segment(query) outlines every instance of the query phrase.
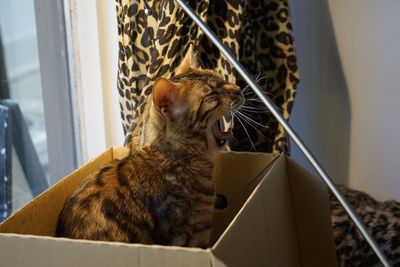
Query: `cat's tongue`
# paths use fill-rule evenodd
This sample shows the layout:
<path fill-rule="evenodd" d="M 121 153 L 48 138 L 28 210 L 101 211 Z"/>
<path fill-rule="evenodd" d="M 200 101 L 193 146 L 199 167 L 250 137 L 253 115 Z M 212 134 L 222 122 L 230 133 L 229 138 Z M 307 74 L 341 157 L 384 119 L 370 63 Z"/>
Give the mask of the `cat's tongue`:
<path fill-rule="evenodd" d="M 232 137 L 232 133 L 231 129 L 230 129 L 226 131 L 222 131 L 219 122 L 217 122 L 212 126 L 212 130 L 215 138 L 218 145 L 224 145 L 228 139 L 229 139 Z"/>

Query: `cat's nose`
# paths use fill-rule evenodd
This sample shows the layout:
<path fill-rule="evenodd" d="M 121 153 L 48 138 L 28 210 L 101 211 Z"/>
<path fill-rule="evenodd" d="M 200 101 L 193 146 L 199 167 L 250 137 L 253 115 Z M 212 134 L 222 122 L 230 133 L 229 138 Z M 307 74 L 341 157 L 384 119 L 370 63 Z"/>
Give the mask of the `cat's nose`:
<path fill-rule="evenodd" d="M 223 87 L 223 89 L 228 91 L 231 92 L 235 92 L 239 91 L 240 87 L 238 85 L 234 84 L 225 84 Z"/>
<path fill-rule="evenodd" d="M 236 87 L 232 87 L 229 91 L 228 89 L 228 94 L 233 102 L 233 106 L 236 107 L 237 107 L 243 104 L 244 102 L 244 98 L 243 94 L 239 89 L 241 88 L 234 86 Z"/>

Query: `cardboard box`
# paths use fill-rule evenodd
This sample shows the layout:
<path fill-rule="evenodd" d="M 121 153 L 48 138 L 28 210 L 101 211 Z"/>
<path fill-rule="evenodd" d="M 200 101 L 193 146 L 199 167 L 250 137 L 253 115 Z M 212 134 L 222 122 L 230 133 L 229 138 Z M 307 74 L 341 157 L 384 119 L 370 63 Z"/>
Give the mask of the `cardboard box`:
<path fill-rule="evenodd" d="M 275 154 L 222 152 L 218 157 L 218 163 L 216 169 L 218 193 L 225 195 L 228 201 L 227 209 L 215 213 L 215 230 L 213 235 L 214 245 L 208 249 L 174 247 L 67 239 L 53 237 L 58 215 L 67 197 L 71 194 L 82 179 L 112 159 L 123 157 L 127 152 L 125 148 L 111 148 L 89 163 L 68 176 L 35 199 L 0 225 L 0 266 L 167 266 L 221 267 L 226 266 L 322 266 L 326 267 L 337 266 L 330 220 L 330 212 L 327 191 L 321 180 L 312 176 L 290 159 L 282 155 Z"/>

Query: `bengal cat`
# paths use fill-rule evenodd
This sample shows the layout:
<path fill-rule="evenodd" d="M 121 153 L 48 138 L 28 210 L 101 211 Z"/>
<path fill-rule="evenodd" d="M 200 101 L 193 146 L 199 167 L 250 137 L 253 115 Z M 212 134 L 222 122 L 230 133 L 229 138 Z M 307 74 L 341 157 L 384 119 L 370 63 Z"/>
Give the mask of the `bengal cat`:
<path fill-rule="evenodd" d="M 142 146 L 133 148 L 128 156 L 120 160 L 113 161 L 85 180 L 66 202 L 59 216 L 56 232 L 56 236 L 83 239 L 197 247 L 208 247 L 212 225 L 213 210 L 215 199 L 213 171 L 214 164 L 213 158 L 218 146 L 215 139 L 227 139 L 231 135 L 230 131 L 221 131 L 216 122 L 225 114 L 238 107 L 244 101 L 239 87 L 225 81 L 214 71 L 197 68 L 189 55 L 184 61 L 175 76 L 169 79 L 159 78 L 153 85 L 152 99 L 148 112 L 147 120 L 151 133 Z"/>

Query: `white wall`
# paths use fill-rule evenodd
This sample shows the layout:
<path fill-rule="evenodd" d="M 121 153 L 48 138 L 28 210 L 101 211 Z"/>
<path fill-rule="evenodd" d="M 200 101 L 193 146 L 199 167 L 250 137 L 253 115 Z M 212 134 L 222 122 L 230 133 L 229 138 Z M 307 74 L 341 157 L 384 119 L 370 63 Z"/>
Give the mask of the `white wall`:
<path fill-rule="evenodd" d="M 313 0 L 304 1 L 291 1 L 291 9 L 299 68 L 301 77 L 290 123 L 326 169 L 337 182 L 346 183 L 348 174 L 348 147 L 350 119 L 350 115 L 346 84 L 342 73 L 335 43 L 334 35 L 327 5 L 325 1 Z M 299 150 L 293 145 L 292 156 L 303 164 L 307 165 Z"/>
<path fill-rule="evenodd" d="M 309 0 L 305 2 L 291 1 L 291 6 L 301 78 L 297 99 L 294 108 L 291 123 L 323 164 L 327 170 L 338 182 L 347 183 L 352 187 L 366 191 L 379 199 L 394 198 L 400 201 L 400 171 L 399 167 L 400 149 L 400 104 L 400 81 L 398 77 L 400 61 L 400 18 L 398 14 L 400 2 L 395 0 L 375 1 L 358 0 L 348 1 L 341 0 L 329 1 Z M 298 150 L 294 148 L 293 155 L 298 161 L 305 162 Z"/>
<path fill-rule="evenodd" d="M 369 191 L 380 198 L 392 197 L 400 200 L 400 106 L 400 50 L 400 18 L 398 13 L 400 9 L 400 2 L 395 0 L 367 1 L 341 1 L 329 1 L 342 63 L 348 86 L 351 102 L 352 116 L 349 181 L 351 186 Z"/>
<path fill-rule="evenodd" d="M 74 87 L 76 96 L 78 113 L 82 164 L 97 156 L 110 146 L 123 146 L 123 138 L 122 125 L 120 119 L 117 82 L 118 44 L 117 23 L 115 2 L 106 0 L 88 0 L 82 1 L 70 0 L 68 7 L 71 24 L 72 54 Z"/>
<path fill-rule="evenodd" d="M 119 98 L 117 87 L 118 54 L 118 33 L 116 12 L 115 1 L 103 0 L 97 0 L 97 6 L 100 46 L 100 50 L 102 69 L 103 88 L 105 116 L 106 138 L 106 143 L 107 147 L 114 146 L 122 146 L 124 141 L 122 124 L 120 115 Z"/>

